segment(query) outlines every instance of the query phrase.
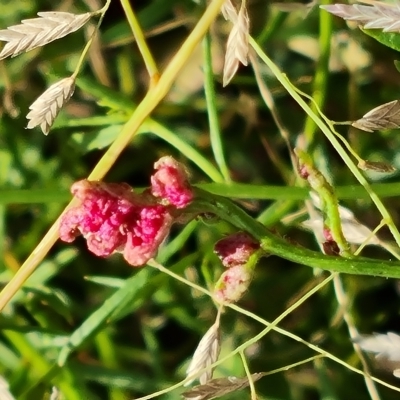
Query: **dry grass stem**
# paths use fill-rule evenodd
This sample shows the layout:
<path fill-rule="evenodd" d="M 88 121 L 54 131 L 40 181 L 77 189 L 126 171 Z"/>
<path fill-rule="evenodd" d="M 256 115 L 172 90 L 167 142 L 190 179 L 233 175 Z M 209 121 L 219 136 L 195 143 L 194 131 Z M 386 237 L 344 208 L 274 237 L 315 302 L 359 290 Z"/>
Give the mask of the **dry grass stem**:
<path fill-rule="evenodd" d="M 42 94 L 41 94 L 29 108 L 31 110 L 26 117 L 29 121 L 27 128 L 31 129 L 39 125 L 46 136 L 49 132 L 49 130 L 58 114 L 60 110 L 71 97 L 75 88 L 75 78 L 69 77 L 61 80 L 52 85 Z"/>
<path fill-rule="evenodd" d="M 185 384 L 185 386 L 190 384 L 198 377 L 200 384 L 204 384 L 211 380 L 213 371 L 210 367 L 199 376 L 197 375 L 202 370 L 217 361 L 220 351 L 219 317 L 217 317 L 217 321 L 212 325 L 200 341 L 189 366 L 186 372 L 187 376 L 193 377 L 193 379 Z"/>
<path fill-rule="evenodd" d="M 379 2 L 376 2 L 371 6 L 357 4 L 349 5 L 344 4 L 324 5 L 319 7 L 331 13 L 344 19 L 359 22 L 366 29 L 381 29 L 385 32 L 400 32 L 400 4 L 392 5 Z"/>
<path fill-rule="evenodd" d="M 249 45 L 248 41 L 249 35 L 249 19 L 247 10 L 243 5 L 240 10 L 236 21 L 233 26 L 227 42 L 227 47 L 223 72 L 223 86 L 226 86 L 234 76 L 238 68 L 240 62 L 247 67 L 248 63 L 248 59 Z"/>
<path fill-rule="evenodd" d="M 12 26 L 0 31 L 0 41 L 8 42 L 1 51 L 0 56 L 0 60 L 10 56 L 14 57 L 23 52 L 31 50 L 38 47 L 43 46 L 53 41 L 61 38 L 79 29 L 89 20 L 93 13 L 75 14 L 64 12 L 38 12 L 38 18 L 23 20 L 21 24 Z"/>

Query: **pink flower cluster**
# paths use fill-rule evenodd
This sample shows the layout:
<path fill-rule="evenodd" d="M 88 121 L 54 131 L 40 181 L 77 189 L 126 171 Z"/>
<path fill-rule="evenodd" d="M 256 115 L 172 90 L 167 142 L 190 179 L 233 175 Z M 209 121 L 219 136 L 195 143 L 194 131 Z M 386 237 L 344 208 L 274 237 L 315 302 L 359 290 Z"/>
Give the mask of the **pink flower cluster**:
<path fill-rule="evenodd" d="M 239 232 L 222 239 L 216 243 L 214 250 L 227 270 L 222 274 L 215 287 L 214 296 L 217 301 L 223 303 L 232 303 L 238 301 L 246 291 L 252 278 L 252 273 L 254 265 L 249 264 L 249 259 L 254 253 L 260 249 L 259 243 L 254 240 L 251 236 L 243 232 Z"/>
<path fill-rule="evenodd" d="M 78 235 L 82 235 L 87 241 L 88 249 L 98 256 L 105 257 L 117 252 L 122 253 L 127 262 L 133 266 L 142 266 L 151 258 L 155 256 L 159 246 L 168 235 L 172 224 L 179 214 L 176 210 L 186 207 L 192 200 L 193 196 L 186 171 L 183 166 L 171 157 L 163 157 L 155 165 L 156 171 L 151 180 L 152 184 L 151 189 L 140 194 L 134 193 L 129 185 L 122 183 L 109 183 L 84 180 L 74 183 L 71 188 L 71 192 L 79 201 L 79 205 L 68 210 L 61 218 L 59 232 L 61 240 L 71 243 Z"/>

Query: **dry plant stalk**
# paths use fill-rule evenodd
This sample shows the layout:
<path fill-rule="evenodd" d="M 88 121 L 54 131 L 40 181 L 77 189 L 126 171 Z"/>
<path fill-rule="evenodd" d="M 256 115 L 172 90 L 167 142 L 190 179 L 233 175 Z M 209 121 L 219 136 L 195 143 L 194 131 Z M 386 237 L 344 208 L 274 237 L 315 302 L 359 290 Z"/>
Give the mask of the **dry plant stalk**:
<path fill-rule="evenodd" d="M 65 78 L 53 84 L 42 94 L 41 94 L 29 108 L 31 111 L 27 114 L 26 118 L 30 120 L 27 126 L 28 130 L 40 125 L 42 131 L 46 136 L 49 132 L 49 130 L 58 114 L 60 110 L 71 97 L 74 92 L 75 86 L 75 77 L 71 76 L 72 77 Z"/>
<path fill-rule="evenodd" d="M 249 39 L 249 17 L 245 6 L 243 2 L 239 13 L 228 38 L 223 73 L 223 87 L 227 86 L 235 74 L 239 66 L 239 62 L 246 66 L 248 65 Z"/>
<path fill-rule="evenodd" d="M 1 51 L 0 56 L 0 60 L 10 56 L 14 57 L 22 53 L 47 44 L 53 41 L 61 38 L 79 29 L 89 20 L 93 13 L 75 14 L 64 12 L 38 12 L 38 18 L 23 20 L 21 24 L 12 26 L 0 31 L 0 41 L 8 42 Z"/>

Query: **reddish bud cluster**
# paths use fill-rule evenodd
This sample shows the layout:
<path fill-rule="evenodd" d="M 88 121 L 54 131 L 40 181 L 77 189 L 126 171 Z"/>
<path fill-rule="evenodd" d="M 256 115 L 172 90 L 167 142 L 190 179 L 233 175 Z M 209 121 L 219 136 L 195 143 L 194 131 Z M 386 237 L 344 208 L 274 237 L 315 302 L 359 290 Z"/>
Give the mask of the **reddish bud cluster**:
<path fill-rule="evenodd" d="M 224 303 L 230 303 L 238 301 L 246 291 L 250 283 L 252 276 L 252 270 L 248 264 L 249 259 L 260 247 L 259 243 L 246 233 L 242 232 L 238 232 L 221 240 L 215 245 L 214 250 L 227 270 L 222 274 L 215 287 L 214 295 L 217 301 Z"/>
<path fill-rule="evenodd" d="M 193 193 L 190 185 L 188 181 L 188 175 L 183 166 L 171 157 L 164 157 L 154 164 L 154 168 L 158 171 L 154 173 L 151 178 L 151 191 L 154 196 L 165 200 L 166 204 L 174 205 L 178 209 L 183 208 L 192 201 Z"/>
<path fill-rule="evenodd" d="M 128 263 L 134 266 L 144 265 L 150 258 L 154 257 L 161 243 L 167 236 L 177 214 L 175 209 L 184 207 L 189 204 L 193 196 L 188 180 L 187 174 L 181 165 L 171 157 L 164 157 L 155 164 L 157 172 L 153 175 L 151 193 L 147 191 L 141 194 L 135 194 L 129 185 L 122 183 L 111 183 L 83 180 L 72 185 L 71 191 L 81 204 L 70 209 L 62 216 L 59 229 L 61 241 L 72 242 L 79 234 L 85 237 L 89 250 L 98 256 L 106 257 L 116 252 L 121 252 Z"/>
<path fill-rule="evenodd" d="M 233 266 L 245 264 L 248 260 L 255 250 L 259 249 L 259 243 L 254 240 L 251 236 L 244 232 L 238 232 L 218 241 L 214 247 L 214 251 L 220 259 L 223 265 L 227 268 L 233 267 Z"/>

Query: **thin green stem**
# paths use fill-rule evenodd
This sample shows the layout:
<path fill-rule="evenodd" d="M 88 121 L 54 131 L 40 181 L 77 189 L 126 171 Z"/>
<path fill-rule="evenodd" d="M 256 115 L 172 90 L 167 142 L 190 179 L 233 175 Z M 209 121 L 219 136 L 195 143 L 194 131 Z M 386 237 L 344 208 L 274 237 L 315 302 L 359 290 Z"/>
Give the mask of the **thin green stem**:
<path fill-rule="evenodd" d="M 315 103 L 319 108 L 323 107 L 326 98 L 327 82 L 329 74 L 329 63 L 331 43 L 332 33 L 332 15 L 320 9 L 319 18 L 319 43 L 320 55 L 318 61 L 314 80 L 312 97 Z M 308 147 L 313 143 L 316 130 L 316 124 L 309 114 L 306 120 L 304 131 Z M 329 4 L 331 0 L 322 0 L 320 4 Z M 310 107 L 314 112 L 315 110 L 314 102 Z"/>
<path fill-rule="evenodd" d="M 215 183 L 206 183 L 195 185 L 214 194 L 232 198 L 243 199 L 282 200 L 294 202 L 307 199 L 310 191 L 309 188 L 303 187 L 279 186 L 263 185 L 239 183 L 233 182 L 229 184 L 223 183 L 223 178 L 217 169 L 203 156 L 185 142 L 178 136 L 174 135 L 168 128 L 154 121 L 154 125 L 149 119 L 149 123 L 145 126 L 154 128 L 153 133 L 167 142 L 177 149 L 201 169 Z M 67 202 L 71 197 L 70 190 L 48 189 L 2 189 L 0 192 L 0 204 L 29 204 L 56 203 Z M 335 192 L 338 198 L 344 200 L 365 200 L 369 199 L 368 194 L 362 186 L 356 185 L 347 185 L 343 186 L 335 186 Z M 383 198 L 400 197 L 400 183 L 391 182 L 389 183 L 377 183 L 371 185 L 372 190 L 378 195 Z M 272 219 L 271 225 L 279 221 L 281 217 L 276 217 L 272 212 L 268 217 Z M 281 211 L 282 217 L 286 211 Z M 288 209 L 292 208 L 287 204 Z"/>
<path fill-rule="evenodd" d="M 282 27 L 282 25 L 288 17 L 289 13 L 280 11 L 276 11 L 276 12 L 273 16 L 269 16 L 268 19 L 268 23 L 266 23 L 264 28 L 257 38 L 257 42 L 261 45 L 265 45 L 274 34 L 277 31 Z"/>
<path fill-rule="evenodd" d="M 92 44 L 93 40 L 99 29 L 101 25 L 104 18 L 105 14 L 108 9 L 111 2 L 111 0 L 107 0 L 106 4 L 98 11 L 94 14 L 100 14 L 100 17 L 96 26 L 92 33 L 90 38 L 88 42 L 86 44 L 81 54 L 74 72 L 71 77 L 75 79 L 79 73 L 82 67 L 87 54 Z"/>
<path fill-rule="evenodd" d="M 152 133 L 165 141 L 177 149 L 196 165 L 211 179 L 215 182 L 222 183 L 224 182 L 224 178 L 215 166 L 193 147 L 186 142 L 181 135 L 174 133 L 162 124 L 151 119 L 146 120 L 146 126 Z"/>
<path fill-rule="evenodd" d="M 323 216 L 323 226 L 329 229 L 332 239 L 337 245 L 340 251 L 340 255 L 344 257 L 351 257 L 350 247 L 343 234 L 341 223 L 341 219 L 338 207 L 339 207 L 337 198 L 333 188 L 322 173 L 315 167 L 311 158 L 307 153 L 297 148 L 295 152 L 298 158 L 299 169 L 306 171 L 307 178 L 306 178 L 310 186 L 319 196 L 320 206 Z"/>
<path fill-rule="evenodd" d="M 250 61 L 252 65 L 256 80 L 261 96 L 270 112 L 283 140 L 284 140 L 289 153 L 292 164 L 293 170 L 296 170 L 297 163 L 293 153 L 293 150 L 290 141 L 290 133 L 283 123 L 281 119 L 277 109 L 272 95 L 266 83 L 262 76 L 261 69 L 259 65 L 258 59 L 256 55 L 252 49 L 249 55 Z"/>
<path fill-rule="evenodd" d="M 315 112 L 316 112 L 320 115 L 322 119 L 324 119 L 328 126 L 332 127 L 331 128 L 332 133 L 336 135 L 336 136 L 343 144 L 351 155 L 356 159 L 358 163 L 362 162 L 363 160 L 352 147 L 348 141 L 340 134 L 334 129 L 334 125 L 340 125 L 340 123 L 338 124 L 337 122 L 333 122 L 326 118 L 321 109 L 317 104 L 312 97 L 298 89 L 299 88 L 294 87 L 295 90 L 302 96 L 309 99 L 312 103 L 313 108 Z M 345 124 L 347 125 L 351 125 L 351 121 Z"/>
<path fill-rule="evenodd" d="M 218 118 L 216 96 L 214 85 L 214 78 L 212 66 L 211 37 L 210 33 L 205 35 L 203 42 L 204 66 L 204 76 L 205 80 L 204 84 L 210 130 L 210 135 L 211 145 L 216 162 L 226 182 L 231 182 L 229 171 L 224 155 L 223 145 L 221 135 Z"/>
<path fill-rule="evenodd" d="M 129 143 L 146 117 L 151 113 L 168 92 L 178 74 L 195 48 L 206 32 L 206 31 L 219 12 L 224 0 L 214 0 L 209 6 L 200 20 L 192 32 L 171 61 L 155 86 L 151 88 L 122 129 L 120 133 L 108 150 L 100 160 L 88 178 L 94 180 L 102 179 L 114 163 L 122 151 Z"/>
<path fill-rule="evenodd" d="M 334 289 L 338 303 L 343 314 L 343 319 L 348 329 L 350 337 L 353 343 L 353 347 L 362 365 L 363 369 L 365 373 L 364 378 L 366 386 L 372 400 L 381 400 L 377 389 L 374 383 L 371 378 L 371 374 L 360 345 L 355 341 L 360 335 L 355 325 L 354 321 L 350 312 L 350 306 L 351 302 L 345 290 L 344 289 L 342 280 L 340 276 L 336 275 L 333 283 Z"/>
<path fill-rule="evenodd" d="M 140 52 L 143 58 L 147 70 L 151 80 L 151 85 L 155 84 L 159 77 L 158 69 L 154 59 L 150 50 L 147 44 L 145 37 L 129 0 L 120 0 L 121 4 L 123 8 L 128 22 L 130 26 L 134 36 Z"/>
<path fill-rule="evenodd" d="M 245 372 L 249 382 L 250 391 L 251 395 L 251 400 L 256 400 L 257 398 L 254 382 L 252 378 L 251 374 L 246 358 L 244 351 L 244 350 L 239 353 L 239 354 L 242 360 L 242 364 L 243 364 Z"/>

